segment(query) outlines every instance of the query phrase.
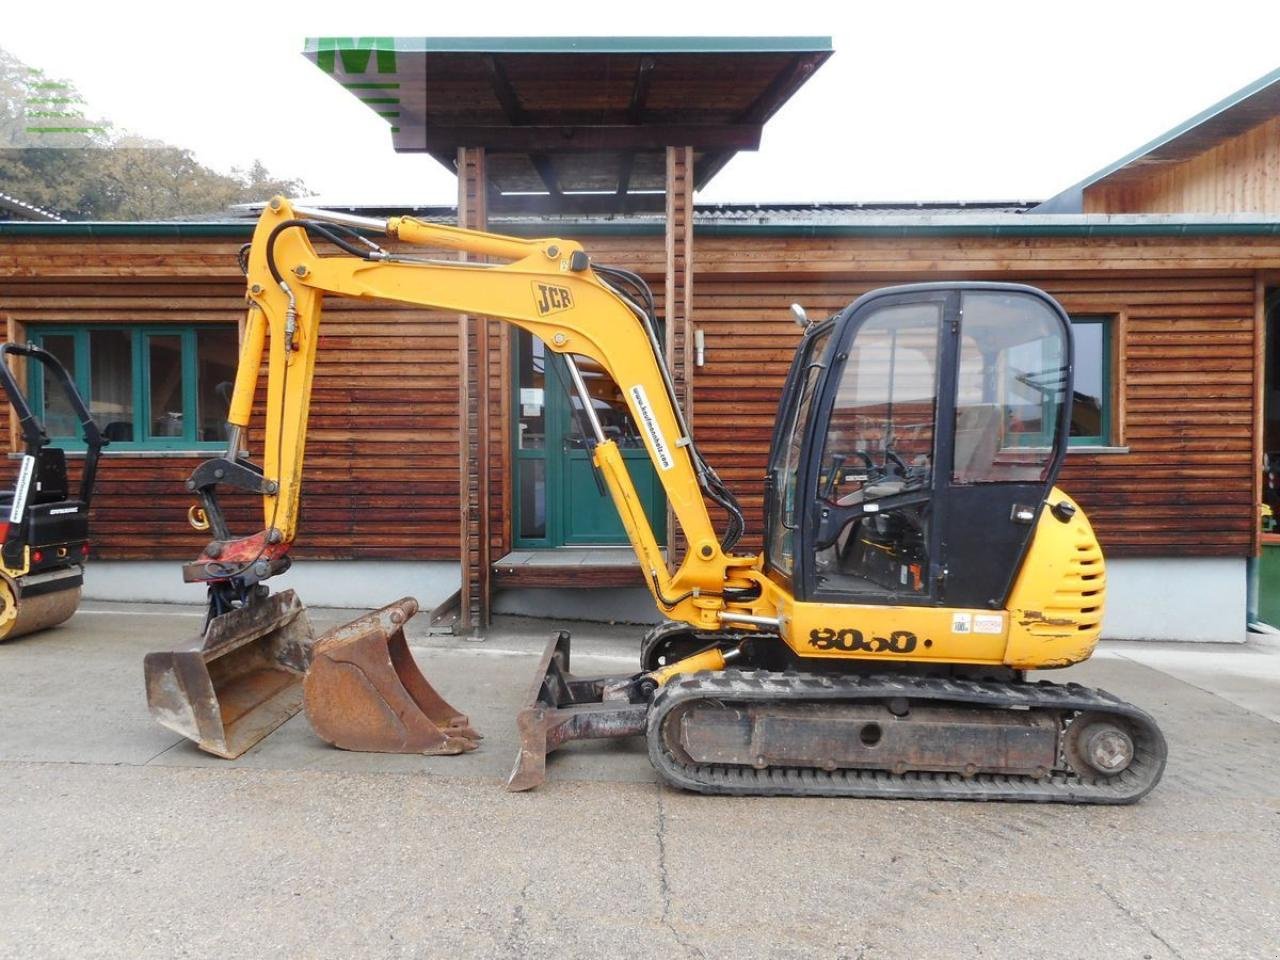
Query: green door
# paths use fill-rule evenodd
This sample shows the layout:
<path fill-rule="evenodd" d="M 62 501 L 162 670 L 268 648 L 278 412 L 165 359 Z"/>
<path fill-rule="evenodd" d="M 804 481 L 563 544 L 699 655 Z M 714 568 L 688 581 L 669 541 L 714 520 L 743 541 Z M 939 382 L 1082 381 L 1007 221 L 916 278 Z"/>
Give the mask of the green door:
<path fill-rule="evenodd" d="M 542 547 L 627 544 L 627 537 L 612 502 L 591 461 L 590 431 L 578 397 L 570 397 L 571 383 L 563 359 L 546 349 L 540 340 L 520 330 L 516 335 L 514 390 L 514 469 L 515 507 L 512 525 L 516 547 Z M 582 357 L 578 364 L 606 435 L 618 444 L 659 542 L 665 542 L 665 496 L 621 392 L 604 371 Z"/>

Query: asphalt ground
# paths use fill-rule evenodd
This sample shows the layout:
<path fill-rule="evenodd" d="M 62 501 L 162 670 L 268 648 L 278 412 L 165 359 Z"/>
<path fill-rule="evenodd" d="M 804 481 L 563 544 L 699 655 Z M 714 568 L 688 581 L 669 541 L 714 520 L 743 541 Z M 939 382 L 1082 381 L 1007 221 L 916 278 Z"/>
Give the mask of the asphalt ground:
<path fill-rule="evenodd" d="M 1235 648 L 1107 642 L 1092 661 L 1053 676 L 1107 688 L 1153 713 L 1169 738 L 1170 758 L 1164 781 L 1141 804 L 1119 808 L 861 800 L 711 798 L 660 786 L 639 741 L 573 743 L 550 758 L 547 783 L 527 795 L 503 791 L 517 745 L 513 720 L 553 621 L 501 622 L 485 642 L 429 637 L 416 622 L 409 624 L 415 654 L 429 678 L 487 734 L 480 751 L 438 758 L 346 753 L 325 746 L 300 714 L 235 762 L 208 756 L 149 720 L 142 681 L 142 654 L 174 646 L 201 626 L 194 608 L 88 603 L 62 628 L 0 645 L 0 957 L 446 957 L 1115 958 L 1280 958 L 1280 643 L 1260 638 Z M 626 672 L 635 666 L 639 633 L 633 628 L 574 624 L 574 672 Z M 321 628 L 347 619 L 351 612 L 311 611 Z"/>

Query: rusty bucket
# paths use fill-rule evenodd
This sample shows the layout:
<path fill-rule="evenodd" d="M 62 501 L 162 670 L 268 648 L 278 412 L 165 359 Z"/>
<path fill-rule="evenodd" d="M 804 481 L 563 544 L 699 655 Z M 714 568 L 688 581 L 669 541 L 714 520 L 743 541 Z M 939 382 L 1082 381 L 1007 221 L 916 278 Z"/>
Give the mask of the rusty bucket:
<path fill-rule="evenodd" d="M 146 654 L 144 665 L 148 703 L 153 718 L 166 727 L 194 741 L 202 750 L 233 760 L 298 712 L 302 704 L 302 680 L 309 662 L 313 631 L 304 608 L 291 589 L 259 599 L 212 619 L 203 634 L 189 645 L 170 651 Z"/>
<path fill-rule="evenodd" d="M 403 628 L 419 609 L 416 600 L 408 596 L 327 633 L 315 642 L 312 662 L 304 682 L 304 703 L 307 716 L 317 735 L 334 746 L 351 751 L 452 755 L 476 749 L 481 735 L 471 728 L 467 717 L 448 704 L 422 675 L 411 654 Z"/>

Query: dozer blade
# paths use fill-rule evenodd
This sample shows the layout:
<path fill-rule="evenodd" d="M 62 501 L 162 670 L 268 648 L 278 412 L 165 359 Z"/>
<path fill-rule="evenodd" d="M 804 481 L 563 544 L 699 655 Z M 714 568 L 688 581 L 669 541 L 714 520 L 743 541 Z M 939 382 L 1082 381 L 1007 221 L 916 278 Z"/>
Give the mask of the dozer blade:
<path fill-rule="evenodd" d="M 419 610 L 416 600 L 406 597 L 327 633 L 315 642 L 313 659 L 304 681 L 304 705 L 311 726 L 322 739 L 343 750 L 451 756 L 475 749 L 482 736 L 471 728 L 467 717 L 447 703 L 419 671 L 404 636 L 404 625 Z"/>
<path fill-rule="evenodd" d="M 561 631 L 549 641 L 540 660 L 527 700 L 527 705 L 516 717 L 522 743 L 506 787 L 511 792 L 527 791 L 540 785 L 545 779 L 547 753 L 572 740 L 618 738 L 645 734 L 649 704 L 632 703 L 625 699 L 604 699 L 606 688 L 625 682 L 629 677 L 576 677 L 570 673 L 570 633 Z"/>
<path fill-rule="evenodd" d="M 81 596 L 82 572 L 79 566 L 68 569 L 36 574 L 22 578 L 16 583 L 0 575 L 0 642 L 13 639 L 63 623 L 76 612 Z"/>
<path fill-rule="evenodd" d="M 194 741 L 202 750 L 233 760 L 298 712 L 302 705 L 302 682 L 311 654 L 313 631 L 304 607 L 291 589 L 266 597 L 210 620 L 204 634 L 189 645 L 170 651 L 146 654 L 144 665 L 149 709 L 156 721 Z"/>

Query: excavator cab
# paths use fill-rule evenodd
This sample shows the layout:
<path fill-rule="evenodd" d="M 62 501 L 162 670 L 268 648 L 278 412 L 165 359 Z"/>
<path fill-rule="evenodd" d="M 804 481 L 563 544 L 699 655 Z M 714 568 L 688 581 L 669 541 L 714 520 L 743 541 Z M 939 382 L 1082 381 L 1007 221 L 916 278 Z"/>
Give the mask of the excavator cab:
<path fill-rule="evenodd" d="M 0 510 L 5 518 L 0 524 L 0 640 L 11 639 L 62 623 L 75 614 L 81 594 L 83 566 L 90 550 L 88 514 L 100 451 L 107 444 L 65 368 L 54 355 L 35 345 L 0 343 L 0 385 L 17 417 L 24 447 L 14 488 L 0 494 Z M 80 423 L 85 449 L 78 492 L 69 488 L 65 450 L 51 445 L 45 427 L 34 415 L 25 392 L 9 366 L 8 357 L 22 357 L 33 361 L 28 370 L 33 379 L 43 371 L 48 407 Z"/>
<path fill-rule="evenodd" d="M 1066 448 L 1070 415 L 1072 344 L 1069 320 L 1055 302 L 1035 288 L 1008 284 L 950 283 L 884 289 L 860 298 L 834 318 L 808 328 L 791 370 L 772 447 L 767 486 L 766 563 L 773 576 L 788 584 L 796 601 L 830 604 L 881 604 L 1003 609 L 1042 508 L 1048 500 Z"/>

